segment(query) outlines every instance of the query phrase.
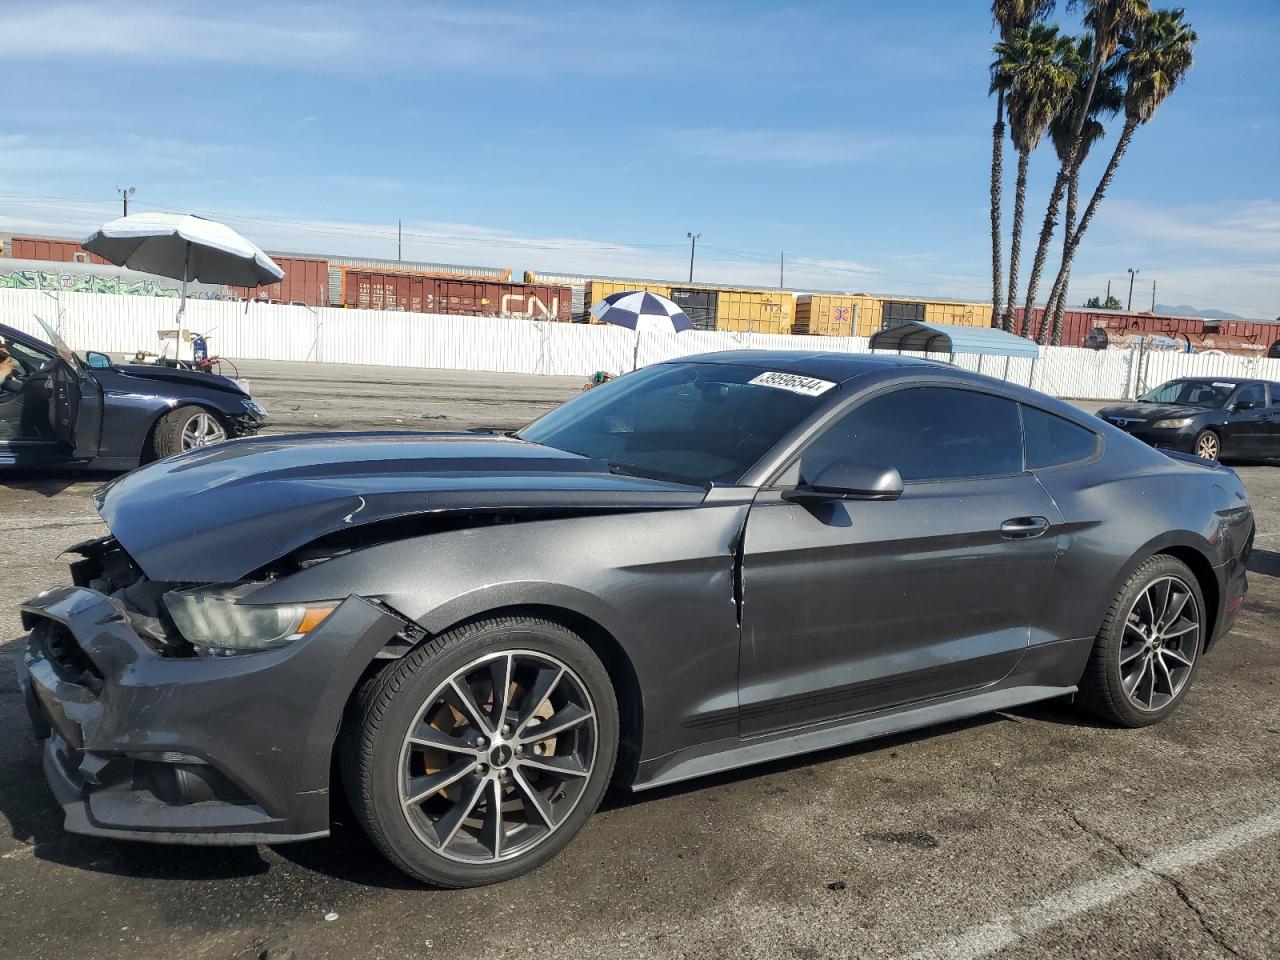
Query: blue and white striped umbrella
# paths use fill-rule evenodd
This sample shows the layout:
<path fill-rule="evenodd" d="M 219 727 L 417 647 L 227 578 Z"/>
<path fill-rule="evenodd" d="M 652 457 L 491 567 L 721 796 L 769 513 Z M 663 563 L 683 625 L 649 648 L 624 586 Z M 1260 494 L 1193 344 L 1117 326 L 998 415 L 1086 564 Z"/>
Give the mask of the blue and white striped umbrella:
<path fill-rule="evenodd" d="M 695 328 L 688 317 L 673 301 L 659 295 L 644 291 L 625 291 L 610 295 L 593 306 L 589 312 L 597 321 L 630 328 L 638 333 L 642 331 L 658 331 L 675 333 Z"/>

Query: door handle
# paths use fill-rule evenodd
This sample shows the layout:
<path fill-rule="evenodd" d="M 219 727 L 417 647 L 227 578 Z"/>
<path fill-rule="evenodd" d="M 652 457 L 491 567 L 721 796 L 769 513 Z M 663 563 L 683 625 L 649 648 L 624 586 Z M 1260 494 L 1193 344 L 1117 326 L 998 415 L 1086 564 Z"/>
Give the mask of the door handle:
<path fill-rule="evenodd" d="M 1031 539 L 1043 535 L 1050 527 L 1049 519 L 1042 517 L 1020 517 L 1004 521 L 1000 527 L 1001 536 L 1006 539 Z"/>

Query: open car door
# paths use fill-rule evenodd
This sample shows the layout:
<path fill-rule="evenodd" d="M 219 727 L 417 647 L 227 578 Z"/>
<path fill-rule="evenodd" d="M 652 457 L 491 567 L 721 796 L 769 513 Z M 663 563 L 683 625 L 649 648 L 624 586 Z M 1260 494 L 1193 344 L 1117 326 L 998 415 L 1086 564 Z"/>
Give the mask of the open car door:
<path fill-rule="evenodd" d="M 42 319 L 35 316 L 58 354 L 58 360 L 49 373 L 49 423 L 57 438 L 69 446 L 75 458 L 88 458 L 98 454 L 102 409 L 101 389 L 80 360 L 70 349 L 57 332 Z"/>

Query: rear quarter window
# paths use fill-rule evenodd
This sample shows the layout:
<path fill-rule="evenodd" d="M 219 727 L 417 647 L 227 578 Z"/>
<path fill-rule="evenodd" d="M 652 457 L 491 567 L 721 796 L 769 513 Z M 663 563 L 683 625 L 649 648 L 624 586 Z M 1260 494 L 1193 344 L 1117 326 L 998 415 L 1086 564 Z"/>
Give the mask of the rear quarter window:
<path fill-rule="evenodd" d="M 1022 412 L 1025 439 L 1026 465 L 1027 469 L 1040 469 L 1082 461 L 1092 456 L 1097 448 L 1098 436 L 1092 431 L 1069 420 L 1036 408 L 1023 405 Z"/>

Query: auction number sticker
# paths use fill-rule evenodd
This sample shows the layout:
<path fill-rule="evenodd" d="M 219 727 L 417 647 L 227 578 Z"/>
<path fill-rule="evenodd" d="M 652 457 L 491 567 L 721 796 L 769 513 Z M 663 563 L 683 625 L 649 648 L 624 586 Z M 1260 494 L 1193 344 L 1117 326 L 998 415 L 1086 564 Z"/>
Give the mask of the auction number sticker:
<path fill-rule="evenodd" d="M 799 375 L 777 372 L 768 372 L 759 375 L 750 381 L 750 385 L 758 385 L 776 388 L 807 396 L 819 396 L 837 385 L 833 382 Z"/>

